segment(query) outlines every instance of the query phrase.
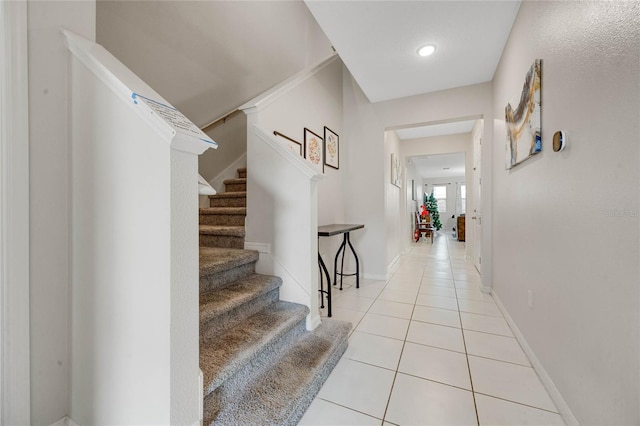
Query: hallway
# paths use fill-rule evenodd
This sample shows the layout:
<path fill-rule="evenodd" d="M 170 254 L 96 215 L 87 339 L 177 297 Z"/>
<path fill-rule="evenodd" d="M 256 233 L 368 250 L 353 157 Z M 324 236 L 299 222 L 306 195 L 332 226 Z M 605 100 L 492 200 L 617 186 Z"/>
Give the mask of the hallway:
<path fill-rule="evenodd" d="M 301 420 L 301 425 L 564 425 L 563 421 L 491 296 L 479 291 L 480 278 L 472 264 L 466 260 L 464 243 L 457 242 L 440 231 L 433 242 L 421 241 L 401 258 L 397 270 L 387 282 L 362 280 L 359 290 L 351 279 L 342 292 L 334 288 L 334 318 L 351 322 L 353 326 L 347 351 Z M 320 313 L 326 317 L 326 308 Z"/>

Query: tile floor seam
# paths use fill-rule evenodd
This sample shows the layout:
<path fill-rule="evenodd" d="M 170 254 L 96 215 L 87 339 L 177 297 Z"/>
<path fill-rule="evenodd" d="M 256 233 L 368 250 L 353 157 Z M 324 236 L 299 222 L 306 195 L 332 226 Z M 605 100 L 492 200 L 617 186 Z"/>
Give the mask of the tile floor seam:
<path fill-rule="evenodd" d="M 461 331 L 465 353 L 465 357 L 469 376 L 471 391 L 473 399 L 475 413 L 477 426 L 480 426 L 480 420 L 479 416 L 477 403 L 474 389 L 473 378 L 471 373 L 471 369 L 469 361 L 469 356 L 466 344 L 466 341 L 464 333 L 464 327 L 462 323 L 462 317 L 460 313 L 460 305 L 457 296 L 458 289 L 455 285 L 455 278 L 454 281 L 454 287 L 456 295 L 456 300 L 458 307 L 458 314 L 461 326 Z M 448 239 L 447 240 L 447 252 L 449 252 L 449 248 Z M 451 259 L 449 255 L 449 262 L 451 263 Z"/>
<path fill-rule="evenodd" d="M 391 400 L 391 397 L 393 393 L 393 389 L 398 375 L 398 372 L 406 344 L 409 332 L 410 326 L 410 320 L 406 330 L 405 335 L 400 353 L 394 374 L 394 377 L 392 383 L 383 415 L 382 424 L 384 425 L 387 414 Z M 415 300 L 411 315 L 412 317 L 415 310 Z M 417 301 L 417 294 L 415 299 Z"/>
<path fill-rule="evenodd" d="M 376 416 L 354 409 L 327 399 L 319 397 L 316 397 L 319 399 L 328 403 L 336 405 L 341 407 L 358 413 L 375 419 L 378 420 L 382 421 L 384 420 Z"/>
<path fill-rule="evenodd" d="M 468 353 L 469 356 L 472 356 L 478 358 L 486 359 L 503 363 L 522 367 L 530 368 L 534 370 L 535 371 L 531 365 L 532 364 L 526 365 L 517 363 L 493 358 L 485 356 L 473 354 L 474 353 Z"/>
<path fill-rule="evenodd" d="M 560 415 L 559 410 L 558 412 L 547 409 L 529 404 L 524 404 L 524 403 L 512 400 L 506 398 L 488 394 L 483 392 L 474 392 L 477 393 L 477 394 L 504 401 L 523 406 L 543 411 L 554 414 Z"/>
<path fill-rule="evenodd" d="M 469 389 L 460 386 L 452 385 L 452 384 L 441 381 L 420 376 L 402 371 L 398 370 L 398 374 L 400 374 L 411 377 L 423 380 L 430 382 L 437 383 L 445 386 L 454 388 L 468 392 L 474 392 Z M 485 395 L 488 396 L 492 396 L 490 395 Z"/>

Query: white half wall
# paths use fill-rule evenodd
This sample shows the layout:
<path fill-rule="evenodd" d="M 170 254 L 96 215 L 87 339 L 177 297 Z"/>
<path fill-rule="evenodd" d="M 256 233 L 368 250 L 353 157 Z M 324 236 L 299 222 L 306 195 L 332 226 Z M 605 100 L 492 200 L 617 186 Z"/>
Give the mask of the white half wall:
<path fill-rule="evenodd" d="M 290 88 L 285 84 L 281 90 L 258 101 L 256 111 L 249 113 L 258 125 L 271 136 L 276 131 L 304 144 L 304 127 L 324 138 L 325 126 L 339 135 L 339 169 L 324 166 L 324 178 L 317 182 L 317 223 L 312 231 L 317 234 L 316 226 L 345 222 L 345 205 L 347 201 L 342 189 L 350 177 L 350 164 L 348 160 L 349 145 L 351 140 L 343 136 L 342 73 L 342 62 L 334 57 L 323 64 L 314 72 L 299 80 L 295 79 Z M 256 199 L 266 195 L 253 193 L 254 189 L 268 184 L 254 180 L 255 167 L 267 167 L 262 158 L 247 158 L 250 165 L 248 172 L 249 185 L 248 190 L 247 229 L 247 242 L 271 243 L 271 241 L 255 240 L 254 228 L 263 222 L 266 204 L 262 201 L 256 203 Z M 318 242 L 319 250 L 333 278 L 334 257 L 341 240 L 341 236 L 320 238 Z M 275 205 L 277 215 L 285 206 Z M 268 179 L 269 174 L 260 173 L 262 179 Z M 345 261 L 345 272 L 349 272 Z M 285 144 L 278 137 L 279 143 Z M 355 231 L 354 236 L 361 231 Z"/>
<path fill-rule="evenodd" d="M 143 93 L 162 104 L 168 103 L 99 45 L 65 31 L 66 42 L 71 53 L 70 85 L 71 247 L 71 357 L 69 418 L 80 424 L 197 424 L 200 419 L 202 389 L 199 373 L 198 199 L 197 155 L 215 144 L 180 131 L 131 95 Z"/>
<path fill-rule="evenodd" d="M 122 107 L 123 102 L 74 58 L 72 62 L 73 84 L 72 118 L 73 124 L 71 161 L 73 166 L 72 207 L 72 333 L 71 340 L 72 356 L 70 417 L 80 424 L 166 424 L 170 422 L 170 344 L 171 274 L 169 234 L 171 215 L 169 194 L 171 157 L 169 145 L 158 141 L 158 134 L 127 107 Z M 93 108 L 85 107 L 92 100 L 96 101 Z"/>
<path fill-rule="evenodd" d="M 494 215 L 493 240 L 494 290 L 575 416 L 576 424 L 640 424 L 640 266 L 640 214 L 639 173 L 640 147 L 640 4 L 636 2 L 554 2 L 523 2 L 495 75 L 493 97 L 494 125 L 486 121 L 485 130 L 494 127 L 493 139 L 485 134 L 485 141 L 493 141 Z M 542 59 L 542 153 L 509 171 L 505 170 L 505 140 L 504 109 L 507 102 L 516 103 L 520 98 L 525 75 L 535 59 Z M 552 151 L 552 136 L 556 130 L 564 130 L 568 136 L 568 147 L 561 154 Z M 527 306 L 527 293 L 530 289 L 534 295 L 533 309 Z"/>

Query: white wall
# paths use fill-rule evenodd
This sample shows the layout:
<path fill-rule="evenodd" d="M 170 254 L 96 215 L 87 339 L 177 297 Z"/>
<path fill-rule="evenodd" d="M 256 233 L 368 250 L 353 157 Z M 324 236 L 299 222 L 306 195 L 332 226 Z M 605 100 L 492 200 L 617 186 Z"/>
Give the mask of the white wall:
<path fill-rule="evenodd" d="M 349 139 L 343 137 L 342 74 L 342 61 L 334 60 L 312 77 L 277 99 L 259 114 L 259 123 L 262 128 L 271 134 L 275 131 L 283 133 L 303 144 L 305 127 L 324 138 L 324 126 L 328 127 L 340 136 L 340 162 L 338 170 L 325 166 L 324 171 L 325 177 L 318 185 L 318 225 L 343 222 L 344 218 L 344 199 L 339 194 L 349 172 L 348 158 L 343 154 L 348 151 Z"/>
<path fill-rule="evenodd" d="M 150 1 L 134 2 L 106 1 L 97 3 L 97 41 L 106 48 L 194 122 L 202 126 L 221 116 L 308 66 L 332 53 L 330 43 L 302 1 L 211 1 L 197 2 L 169 1 Z"/>
<path fill-rule="evenodd" d="M 59 27 L 69 29 L 89 39 L 95 39 L 95 2 L 28 1 L 29 91 L 30 219 L 30 306 L 31 346 L 31 425 L 49 425 L 68 414 L 69 400 L 69 265 L 70 199 L 68 106 L 68 56 Z"/>
<path fill-rule="evenodd" d="M 640 132 L 640 4 L 616 2 L 523 2 L 494 79 L 493 187 L 494 191 L 494 290 L 581 424 L 640 424 L 640 354 L 638 326 L 640 322 L 639 257 L 639 153 L 638 136 Z M 542 153 L 509 171 L 504 168 L 505 138 L 504 105 L 519 101 L 525 74 L 536 58 L 542 59 Z M 551 144 L 553 133 L 561 129 L 567 132 L 569 143 L 564 153 L 553 153 Z M 527 307 L 527 292 L 530 288 L 534 293 L 534 308 Z"/>
<path fill-rule="evenodd" d="M 384 173 L 385 214 L 386 252 L 386 258 L 387 270 L 389 270 L 393 263 L 400 254 L 402 249 L 402 240 L 401 225 L 404 212 L 403 205 L 406 205 L 406 174 L 405 170 L 406 162 L 401 158 L 400 151 L 400 141 L 395 131 L 386 131 L 384 134 L 384 156 L 385 160 Z M 400 163 L 402 178 L 402 187 L 398 187 L 391 183 L 391 154 L 393 153 Z"/>
<path fill-rule="evenodd" d="M 212 126 L 206 130 L 207 135 L 218 143 L 218 148 L 214 150 L 208 150 L 198 157 L 198 171 L 214 188 L 217 192 L 225 192 L 223 181 L 227 179 L 237 178 L 236 169 L 246 165 L 247 120 L 245 114 L 239 111 L 224 121 Z M 232 169 L 226 170 L 232 163 Z M 235 164 L 239 161 L 240 164 Z"/>
<path fill-rule="evenodd" d="M 405 209 L 400 213 L 403 214 L 402 221 L 403 225 L 402 238 L 401 236 L 403 250 L 408 250 L 415 241 L 413 238 L 413 234 L 415 227 L 415 218 L 414 213 L 418 211 L 419 207 L 422 203 L 424 182 L 414 163 L 409 159 L 405 159 L 406 169 L 406 188 Z M 415 190 L 414 201 L 411 193 L 412 189 L 411 183 L 412 179 L 414 182 Z"/>
<path fill-rule="evenodd" d="M 386 279 L 387 274 L 385 221 L 384 142 L 384 128 L 372 103 L 370 103 L 347 69 L 343 67 L 343 116 L 344 128 L 341 140 L 347 141 L 345 148 L 346 166 L 349 172 L 343 187 L 343 195 L 345 199 L 345 221 L 349 223 L 364 223 L 366 228 L 353 233 L 351 238 L 358 251 L 364 277 L 375 279 Z"/>

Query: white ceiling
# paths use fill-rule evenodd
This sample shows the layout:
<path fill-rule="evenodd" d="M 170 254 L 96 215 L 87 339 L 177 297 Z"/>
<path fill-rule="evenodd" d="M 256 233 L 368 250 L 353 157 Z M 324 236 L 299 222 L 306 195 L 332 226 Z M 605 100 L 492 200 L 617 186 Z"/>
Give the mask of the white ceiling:
<path fill-rule="evenodd" d="M 431 125 L 399 129 L 395 130 L 400 140 L 414 139 L 437 136 L 464 133 L 468 133 L 472 130 L 476 120 L 467 120 L 465 121 L 461 121 Z"/>
<path fill-rule="evenodd" d="M 425 179 L 434 178 L 457 177 L 465 175 L 465 153 L 453 153 L 451 154 L 446 154 L 423 156 L 410 157 L 410 159 L 417 169 L 419 174 Z M 448 171 L 444 169 L 448 167 Z"/>
<path fill-rule="evenodd" d="M 492 80 L 496 68 L 520 5 L 520 1 L 340 1 L 305 0 L 307 6 L 370 101 L 376 102 L 484 82 Z M 418 47 L 428 43 L 435 43 L 438 49 L 431 57 L 419 57 L 416 52 Z"/>

